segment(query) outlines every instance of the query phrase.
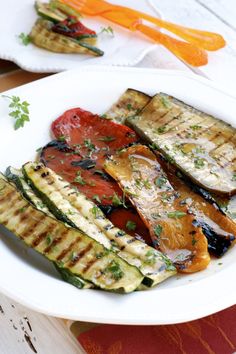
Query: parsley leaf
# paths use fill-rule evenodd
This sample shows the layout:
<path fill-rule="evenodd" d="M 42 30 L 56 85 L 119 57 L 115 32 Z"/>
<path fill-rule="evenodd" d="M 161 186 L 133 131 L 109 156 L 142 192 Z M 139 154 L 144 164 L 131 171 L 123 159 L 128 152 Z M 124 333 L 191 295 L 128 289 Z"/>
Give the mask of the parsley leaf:
<path fill-rule="evenodd" d="M 16 96 L 10 96 L 2 95 L 3 98 L 6 98 L 10 100 L 11 102 L 9 105 L 10 111 L 9 116 L 13 117 L 15 119 L 14 128 L 16 130 L 22 127 L 24 127 L 25 122 L 26 122 L 30 121 L 29 116 L 29 110 L 28 108 L 30 104 L 26 101 L 21 102 L 20 99 L 20 97 Z"/>
<path fill-rule="evenodd" d="M 128 220 L 126 224 L 126 228 L 130 231 L 134 231 L 136 228 L 136 223 L 130 220 Z"/>
<path fill-rule="evenodd" d="M 114 36 L 114 31 L 112 27 L 110 26 L 106 27 L 102 27 L 100 33 L 100 34 L 104 33 L 112 36 L 113 38 Z"/>
<path fill-rule="evenodd" d="M 30 35 L 28 35 L 22 32 L 18 37 L 21 41 L 23 45 L 27 46 L 31 41 Z"/>

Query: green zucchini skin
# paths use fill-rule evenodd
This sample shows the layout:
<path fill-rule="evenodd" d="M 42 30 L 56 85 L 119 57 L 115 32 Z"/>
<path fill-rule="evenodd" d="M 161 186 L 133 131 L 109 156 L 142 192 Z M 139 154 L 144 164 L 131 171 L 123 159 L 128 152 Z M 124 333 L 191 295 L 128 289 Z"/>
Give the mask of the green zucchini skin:
<path fill-rule="evenodd" d="M 208 114 L 202 112 L 182 102 L 173 97 L 160 92 L 146 105 L 140 114 L 127 119 L 127 124 L 133 128 L 141 137 L 149 143 L 154 144 L 159 151 L 172 163 L 191 179 L 196 184 L 218 195 L 230 196 L 236 194 L 236 181 L 234 177 L 236 169 L 236 129 L 230 125 Z"/>
<path fill-rule="evenodd" d="M 23 172 L 26 178 L 36 192 L 45 202 L 51 211 L 56 217 L 72 226 L 81 230 L 102 244 L 107 248 L 112 249 L 122 258 L 130 264 L 139 268 L 144 277 L 143 283 L 147 286 L 153 286 L 163 281 L 175 273 L 175 269 L 170 260 L 161 253 L 157 251 L 153 248 L 125 233 L 124 231 L 117 228 L 107 219 L 99 208 L 93 202 L 89 200 L 81 193 L 76 190 L 50 169 L 46 167 L 41 163 L 29 163 L 23 165 Z M 154 251 L 156 256 L 155 262 L 150 265 L 147 255 Z"/>
<path fill-rule="evenodd" d="M 80 277 L 86 281 L 91 282 L 97 287 L 109 291 L 128 293 L 134 291 L 141 283 L 143 279 L 142 275 L 136 267 L 130 265 L 111 251 L 107 249 L 97 242 L 85 234 L 77 230 L 67 227 L 59 221 L 34 208 L 22 195 L 15 187 L 4 179 L 0 177 L 0 223 L 22 240 L 28 245 L 51 261 L 57 263 L 58 266 Z"/>
<path fill-rule="evenodd" d="M 59 22 L 65 20 L 67 17 L 67 15 L 62 12 L 49 4 L 50 3 L 43 3 L 39 1 L 35 1 L 35 9 L 38 15 L 47 20 L 55 22 Z"/>
<path fill-rule="evenodd" d="M 23 175 L 21 170 L 18 170 L 10 166 L 6 170 L 5 174 L 8 180 L 16 185 L 17 189 L 21 192 L 24 197 L 35 206 L 35 208 L 41 211 L 54 218 L 56 217 L 52 214 L 47 207 L 27 183 L 24 179 Z M 81 289 L 84 288 L 90 288 L 94 287 L 92 283 L 87 282 L 77 276 L 74 275 L 67 270 L 61 268 L 54 264 L 57 270 L 61 276 L 63 280 Z"/>

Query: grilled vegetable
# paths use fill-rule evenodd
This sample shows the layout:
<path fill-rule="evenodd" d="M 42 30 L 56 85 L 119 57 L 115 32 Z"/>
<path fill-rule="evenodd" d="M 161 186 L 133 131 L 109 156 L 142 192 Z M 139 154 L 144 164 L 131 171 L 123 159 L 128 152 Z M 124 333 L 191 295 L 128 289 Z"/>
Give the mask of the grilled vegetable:
<path fill-rule="evenodd" d="M 148 286 L 155 285 L 173 274 L 175 270 L 169 259 L 159 252 L 117 228 L 109 221 L 95 204 L 73 188 L 65 181 L 51 170 L 39 163 L 27 163 L 23 168 L 24 173 L 32 186 L 56 216 L 58 218 L 72 226 L 78 228 L 94 239 L 102 244 L 109 249 L 113 249 L 118 255 L 129 263 L 138 267 L 145 277 L 143 283 Z M 152 261 L 149 260 L 149 254 L 152 254 Z"/>
<path fill-rule="evenodd" d="M 207 238 L 208 242 L 208 249 L 210 253 L 217 257 L 221 256 L 228 250 L 235 240 L 236 232 L 236 223 L 227 216 L 225 214 L 219 207 L 212 197 L 210 202 L 206 201 L 202 195 L 198 194 L 195 190 L 195 186 L 180 174 L 176 169 L 169 165 L 168 166 L 162 162 L 162 166 L 167 174 L 169 180 L 174 188 L 179 194 L 181 200 L 180 203 L 188 208 L 188 211 L 196 217 L 195 225 L 200 226 L 202 229 L 204 234 Z M 160 156 L 157 160 L 161 162 Z"/>
<path fill-rule="evenodd" d="M 53 218 L 55 218 L 53 214 L 49 210 L 39 197 L 35 194 L 31 187 L 26 182 L 21 171 L 13 168 L 14 167 L 8 167 L 6 171 L 6 175 L 9 181 L 13 182 L 25 198 L 35 206 L 35 208 L 45 213 Z M 74 275 L 67 270 L 59 267 L 54 263 L 57 270 L 60 274 L 63 280 L 79 288 L 89 288 L 93 287 L 93 284 L 86 281 L 79 277 Z"/>
<path fill-rule="evenodd" d="M 142 275 L 136 267 L 130 265 L 122 259 L 99 243 L 80 231 L 67 227 L 62 223 L 48 216 L 35 208 L 27 201 L 22 196 L 11 184 L 0 178 L 0 223 L 19 237 L 29 246 L 45 256 L 50 260 L 57 263 L 60 268 L 67 269 L 73 274 L 80 276 L 85 280 L 91 282 L 99 288 L 111 291 L 117 291 L 130 292 L 136 289 L 141 283 L 143 279 Z"/>
<path fill-rule="evenodd" d="M 55 9 L 60 11 L 67 15 L 67 17 L 69 16 L 73 16 L 77 18 L 78 19 L 80 19 L 82 15 L 76 10 L 73 8 L 67 5 L 59 0 L 50 0 L 49 5 L 51 9 L 52 7 L 54 11 Z"/>
<path fill-rule="evenodd" d="M 201 230 L 193 225 L 194 217 L 188 213 L 186 206 L 181 205 L 178 193 L 173 189 L 155 156 L 147 147 L 141 145 L 137 145 L 127 149 L 118 156 L 113 156 L 113 160 L 107 160 L 105 167 L 107 172 L 116 179 L 131 201 L 143 219 L 149 229 L 150 234 L 156 247 L 169 256 L 179 269 L 183 272 L 194 272 L 204 269 L 208 264 L 210 260 L 207 248 L 207 241 Z"/>
<path fill-rule="evenodd" d="M 132 89 L 127 89 L 121 96 L 117 102 L 106 112 L 105 117 L 114 121 L 115 122 L 123 124 L 125 123 L 126 118 L 133 116 L 139 113 L 142 108 L 151 100 L 151 97 L 139 91 Z"/>
<path fill-rule="evenodd" d="M 35 8 L 38 14 L 39 15 L 45 19 L 48 20 L 55 22 L 59 22 L 65 20 L 67 17 L 67 15 L 61 11 L 52 6 L 48 3 L 43 3 L 39 1 L 36 1 L 35 4 Z"/>
<path fill-rule="evenodd" d="M 21 192 L 24 197 L 28 200 L 39 210 L 53 217 L 53 213 L 52 215 L 49 210 L 39 197 L 37 197 L 31 187 L 28 185 L 23 176 L 22 171 L 9 166 L 6 170 L 5 174 L 8 180 L 14 183 L 19 191 Z"/>
<path fill-rule="evenodd" d="M 63 21 L 56 23 L 52 26 L 52 31 L 63 35 L 70 38 L 73 38 L 83 43 L 87 43 L 91 45 L 95 45 L 97 41 L 97 36 L 95 31 L 91 30 L 83 25 L 83 24 L 74 17 L 69 17 Z"/>
<path fill-rule="evenodd" d="M 236 193 L 236 129 L 222 121 L 195 109 L 170 96 L 163 94 L 157 94 L 144 109 L 139 116 L 128 118 L 129 123 L 143 138 L 157 146 L 158 150 L 162 152 L 170 161 L 191 178 L 194 182 L 207 189 L 216 193 L 230 195 Z"/>
<path fill-rule="evenodd" d="M 236 196 L 231 198 L 231 201 L 225 198 L 213 197 L 206 191 L 194 184 L 192 184 L 190 180 L 176 170 L 173 165 L 166 162 L 162 155 L 156 152 L 158 160 L 167 174 L 168 178 L 176 191 L 180 194 L 181 203 L 185 203 L 190 210 L 190 212 L 195 214 L 197 225 L 201 225 L 203 232 L 207 238 L 208 242 L 208 249 L 211 254 L 218 257 L 223 255 L 229 248 L 235 240 L 236 230 L 236 224 L 229 217 L 236 220 Z M 136 97 L 136 90 L 128 89 L 120 98 L 118 102 L 113 105 L 114 113 L 112 109 L 108 116 L 112 119 L 120 119 L 127 118 L 129 115 L 126 98 L 135 100 L 135 109 L 140 112 L 147 103 L 151 101 L 151 97 L 146 96 L 144 102 L 138 92 Z M 121 222 L 120 219 L 125 217 L 125 215 L 119 219 L 119 211 L 114 213 L 114 219 L 115 217 L 114 223 Z M 221 208 L 216 204 L 215 199 L 219 202 Z M 132 115 L 138 112 L 132 111 Z M 150 242 L 150 240 L 146 238 L 146 242 Z M 110 218 L 113 218 L 112 213 Z M 225 212 L 228 216 L 223 213 Z M 222 212 L 223 207 L 224 212 Z"/>
<path fill-rule="evenodd" d="M 79 108 L 75 108 L 67 111 L 52 123 L 52 131 L 57 139 L 67 143 L 71 147 L 65 146 L 59 146 L 60 151 L 66 150 L 67 160 L 62 158 L 60 153 L 59 159 L 49 157 L 52 156 L 57 157 L 58 155 L 50 146 L 42 152 L 43 161 L 58 174 L 65 173 L 62 177 L 66 179 L 71 183 L 75 184 L 81 192 L 85 193 L 91 200 L 94 195 L 98 197 L 102 205 L 113 205 L 112 201 L 116 193 L 121 200 L 122 198 L 122 193 L 118 187 L 105 172 L 103 169 L 103 164 L 107 156 L 114 153 L 117 149 L 121 149 L 137 141 L 138 138 L 135 132 L 129 128 L 112 122 Z M 60 163 L 64 160 L 64 164 Z"/>
<path fill-rule="evenodd" d="M 33 27 L 31 31 L 30 36 L 32 42 L 39 47 L 46 49 L 53 52 L 62 53 L 78 53 L 92 55 L 96 56 L 100 56 L 104 54 L 101 50 L 88 44 L 66 36 L 52 32 L 52 27 L 53 23 L 49 21 L 42 19 L 38 19 Z"/>
<path fill-rule="evenodd" d="M 113 181 L 108 174 L 106 174 L 104 170 L 96 166 L 96 161 L 93 157 L 89 159 L 89 157 L 82 159 L 78 151 L 71 148 L 63 142 L 59 141 L 52 141 L 43 148 L 41 152 L 41 161 L 66 180 L 75 186 L 90 199 L 95 201 L 99 201 L 99 204 L 106 208 L 108 212 L 112 209 L 112 200 L 115 195 L 122 199 L 122 192 L 116 182 Z"/>

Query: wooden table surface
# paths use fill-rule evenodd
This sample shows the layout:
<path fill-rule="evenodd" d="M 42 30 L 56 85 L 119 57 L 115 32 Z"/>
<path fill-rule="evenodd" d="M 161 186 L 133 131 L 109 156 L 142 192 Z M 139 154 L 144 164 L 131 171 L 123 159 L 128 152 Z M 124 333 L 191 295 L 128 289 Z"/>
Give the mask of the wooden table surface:
<path fill-rule="evenodd" d="M 0 354 L 30 354 L 34 353 L 47 354 L 66 354 L 83 353 L 82 349 L 70 333 L 64 321 L 43 315 L 27 309 L 4 296 L 0 294 Z M 183 24 L 187 26 L 203 28 L 210 30 L 219 32 L 224 35 L 228 43 L 228 47 L 224 49 L 224 53 L 230 57 L 231 62 L 236 63 L 236 0 L 180 0 L 176 1 L 170 0 L 151 0 L 162 12 L 165 18 L 177 23 Z M 147 55 L 137 67 L 151 67 L 173 69 L 177 69 L 186 71 L 193 70 L 199 74 L 213 79 L 220 80 L 224 79 L 225 63 L 222 62 L 221 70 L 215 71 L 209 66 L 200 70 L 189 68 L 164 49 L 159 47 L 155 51 Z M 12 63 L 0 60 L 0 92 L 44 77 L 48 75 L 31 73 L 22 70 Z"/>

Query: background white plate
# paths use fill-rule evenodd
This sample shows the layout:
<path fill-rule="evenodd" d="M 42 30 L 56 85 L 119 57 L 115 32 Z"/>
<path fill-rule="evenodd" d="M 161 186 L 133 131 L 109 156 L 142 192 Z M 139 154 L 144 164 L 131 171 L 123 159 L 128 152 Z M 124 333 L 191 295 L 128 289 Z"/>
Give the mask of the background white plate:
<path fill-rule="evenodd" d="M 34 0 L 9 0 L 5 1 L 1 1 L 0 22 L 0 33 L 2 34 L 0 38 L 0 58 L 13 61 L 23 69 L 34 72 L 58 72 L 76 68 L 82 65 L 98 64 L 131 66 L 135 65 L 144 58 L 146 54 L 157 46 L 140 34 L 131 32 L 101 18 L 84 17 L 81 22 L 100 33 L 102 27 L 111 26 L 114 30 L 114 37 L 104 34 L 99 35 L 98 47 L 102 49 L 105 53 L 103 57 L 94 57 L 76 54 L 67 54 L 53 53 L 37 47 L 32 44 L 24 46 L 19 39 L 18 35 L 23 32 L 27 34 L 29 33 L 37 17 L 34 7 Z M 149 4 L 148 0 L 140 0 L 135 2 L 132 0 L 110 0 L 110 2 L 130 7 L 134 7 L 139 10 L 156 16 L 161 17 L 161 14 Z M 41 0 L 46 2 L 48 0 Z"/>
<path fill-rule="evenodd" d="M 0 291 L 26 306 L 44 313 L 60 317 L 95 322 L 129 324 L 164 324 L 175 323 L 192 320 L 218 311 L 234 304 L 236 299 L 236 284 L 235 280 L 236 264 L 236 247 L 232 249 L 220 260 L 213 260 L 207 270 L 195 274 L 173 277 L 152 290 L 124 295 L 113 294 L 95 290 L 79 290 L 59 279 L 51 264 L 32 251 L 26 249 L 21 242 L 2 228 L 0 244 Z M 49 141 L 50 137 L 49 131 L 51 122 L 66 109 L 78 106 L 101 114 L 106 111 L 125 89 L 129 87 L 141 90 L 151 95 L 161 91 L 171 94 L 194 106 L 236 125 L 236 99 L 225 93 L 211 82 L 191 74 L 185 74 L 172 71 L 167 71 L 132 69 L 105 67 L 85 67 L 77 70 L 61 73 L 18 88 L 7 93 L 17 95 L 30 102 L 30 112 L 31 120 L 24 128 L 17 131 L 13 131 L 13 123 L 8 114 L 8 103 L 6 99 L 0 98 L 0 170 L 4 171 L 9 164 L 18 167 L 23 163 L 35 157 L 35 150 Z"/>

